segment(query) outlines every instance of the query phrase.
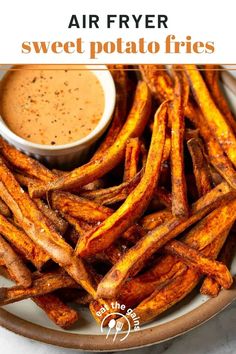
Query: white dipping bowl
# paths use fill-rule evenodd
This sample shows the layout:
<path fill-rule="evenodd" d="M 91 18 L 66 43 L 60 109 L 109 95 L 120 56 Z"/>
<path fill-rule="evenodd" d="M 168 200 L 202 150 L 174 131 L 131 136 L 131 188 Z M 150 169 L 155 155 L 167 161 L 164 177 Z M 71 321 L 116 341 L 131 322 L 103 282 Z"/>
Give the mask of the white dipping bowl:
<path fill-rule="evenodd" d="M 5 123 L 0 115 L 0 135 L 11 144 L 28 155 L 33 157 L 47 164 L 48 166 L 62 168 L 69 168 L 83 163 L 88 156 L 89 152 L 96 142 L 103 134 L 107 128 L 111 120 L 115 106 L 116 96 L 116 92 L 113 78 L 106 65 L 87 65 L 86 68 L 92 72 L 98 79 L 103 89 L 105 102 L 103 114 L 98 124 L 92 132 L 85 137 L 77 141 L 71 143 L 60 145 L 47 145 L 30 142 L 20 137 L 11 131 Z M 0 79 L 2 79 L 7 70 L 0 70 Z M 10 70 L 11 66 L 6 69 Z"/>

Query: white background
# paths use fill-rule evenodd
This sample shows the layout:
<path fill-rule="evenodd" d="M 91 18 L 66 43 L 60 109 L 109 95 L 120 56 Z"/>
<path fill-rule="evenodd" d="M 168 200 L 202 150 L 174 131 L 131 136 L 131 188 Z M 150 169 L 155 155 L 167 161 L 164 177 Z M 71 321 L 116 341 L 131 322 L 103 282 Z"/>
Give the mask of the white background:
<path fill-rule="evenodd" d="M 25 41 L 67 41 L 82 37 L 86 42 L 93 41 L 110 41 L 122 36 L 125 41 L 136 40 L 142 36 L 148 41 L 156 40 L 162 43 L 168 34 L 175 34 L 178 40 L 184 40 L 187 35 L 191 35 L 194 41 L 215 41 L 215 54 L 166 54 L 162 51 L 157 54 L 101 54 L 93 63 L 204 63 L 222 63 L 229 64 L 236 63 L 235 16 L 235 0 L 220 1 L 204 0 L 193 1 L 187 0 L 151 0 L 135 1 L 122 0 L 114 1 L 102 0 L 96 1 L 87 0 L 83 1 L 73 0 L 62 1 L 48 0 L 35 1 L 29 0 L 2 0 L 1 4 L 0 19 L 0 63 L 92 63 L 89 57 L 89 50 L 84 54 L 21 54 L 21 44 Z M 99 14 L 102 22 L 107 14 L 168 14 L 168 29 L 127 29 L 119 30 L 116 26 L 110 30 L 103 27 L 99 29 L 68 29 L 69 20 L 72 14 Z"/>

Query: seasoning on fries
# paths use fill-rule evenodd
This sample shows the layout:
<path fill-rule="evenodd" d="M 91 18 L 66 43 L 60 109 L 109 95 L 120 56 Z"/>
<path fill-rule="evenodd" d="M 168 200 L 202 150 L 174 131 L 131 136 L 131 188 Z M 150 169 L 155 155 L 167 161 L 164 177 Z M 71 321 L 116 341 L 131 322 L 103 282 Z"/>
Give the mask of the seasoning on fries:
<path fill-rule="evenodd" d="M 218 68 L 207 64 L 202 72 L 194 65 L 174 66 L 168 70 L 162 65 L 139 65 L 139 75 L 143 81 L 133 80 L 131 86 L 129 73 L 124 65 L 111 65 L 110 69 L 115 81 L 117 96 L 116 106 L 110 126 L 88 162 L 71 171 L 52 170 L 8 144 L 2 136 L 0 140 L 0 274 L 15 282 L 14 286 L 0 288 L 0 307 L 29 298 L 57 325 L 66 330 L 77 322 L 80 314 L 70 307 L 70 302 L 88 307 L 95 320 L 101 325 L 106 313 L 111 313 L 111 301 L 117 301 L 133 309 L 141 324 L 151 321 L 187 296 L 203 278 L 200 293 L 216 297 L 222 288 L 229 289 L 233 281 L 230 269 L 236 246 L 235 230 L 236 210 L 236 123 L 220 85 Z M 104 306 L 107 312 L 99 317 L 96 313 Z M 126 324 L 122 318 L 117 318 L 125 330 Z"/>

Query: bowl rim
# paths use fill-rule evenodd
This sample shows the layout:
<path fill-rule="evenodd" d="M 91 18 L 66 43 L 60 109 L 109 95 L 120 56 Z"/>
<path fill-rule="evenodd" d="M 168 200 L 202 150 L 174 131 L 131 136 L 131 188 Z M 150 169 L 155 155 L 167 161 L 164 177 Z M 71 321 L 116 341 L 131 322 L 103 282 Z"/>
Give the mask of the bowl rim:
<path fill-rule="evenodd" d="M 96 76 L 100 83 L 103 89 L 105 102 L 104 105 L 104 110 L 99 122 L 92 132 L 87 135 L 83 138 L 79 140 L 74 141 L 70 143 L 58 145 L 40 144 L 31 142 L 19 136 L 10 130 L 0 115 L 0 135 L 7 139 L 11 144 L 19 146 L 23 149 L 36 149 L 37 153 L 49 151 L 47 152 L 59 152 L 65 150 L 72 149 L 76 147 L 80 147 L 89 146 L 96 140 L 100 137 L 112 119 L 112 115 L 115 107 L 116 99 L 116 90 L 113 78 L 107 66 L 98 64 L 90 65 L 78 64 L 78 66 L 84 66 Z M 9 71 L 14 70 L 15 65 L 13 65 L 9 68 L 7 68 L 6 73 Z M 34 64 L 38 66 L 50 65 L 51 64 Z M 65 65 L 71 65 L 69 64 L 62 64 Z"/>
<path fill-rule="evenodd" d="M 74 333 L 48 328 L 28 321 L 18 317 L 4 309 L 0 309 L 0 326 L 1 326 L 15 333 L 34 340 L 53 345 L 66 348 L 88 351 L 99 351 L 103 352 L 128 350 L 153 345 L 172 339 L 185 333 L 199 326 L 212 318 L 223 310 L 233 302 L 236 298 L 236 278 L 232 288 L 229 290 L 222 290 L 216 298 L 211 298 L 201 305 L 181 316 L 168 322 L 140 330 L 137 332 L 131 332 L 125 341 L 115 343 L 105 340 L 105 335 L 93 335 Z"/>

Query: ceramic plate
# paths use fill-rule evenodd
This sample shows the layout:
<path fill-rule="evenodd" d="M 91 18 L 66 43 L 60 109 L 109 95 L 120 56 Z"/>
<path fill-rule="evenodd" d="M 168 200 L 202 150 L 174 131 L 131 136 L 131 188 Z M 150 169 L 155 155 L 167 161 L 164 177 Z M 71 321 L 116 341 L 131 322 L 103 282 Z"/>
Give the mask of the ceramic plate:
<path fill-rule="evenodd" d="M 221 292 L 217 298 L 211 299 L 201 295 L 197 290 L 191 294 L 186 299 L 175 306 L 151 323 L 144 326 L 140 331 L 136 332 L 131 331 L 124 341 L 122 332 L 113 342 L 114 336 L 109 336 L 106 340 L 106 334 L 102 333 L 100 328 L 93 320 L 87 309 L 79 309 L 80 319 L 74 328 L 68 331 L 63 331 L 50 322 L 41 310 L 31 300 L 27 300 L 6 306 L 0 310 L 0 325 L 14 332 L 29 338 L 48 343 L 68 348 L 80 349 L 92 351 L 115 351 L 136 348 L 149 345 L 170 339 L 186 332 L 194 328 L 213 317 L 231 303 L 236 297 L 236 285 L 234 285 L 231 290 Z M 232 107 L 232 109 L 236 114 L 236 86 L 234 80 L 228 80 L 227 73 L 224 77 L 225 81 L 224 88 Z M 0 286 L 9 286 L 9 282 L 0 277 Z M 231 268 L 232 274 L 236 274 L 236 257 Z"/>

